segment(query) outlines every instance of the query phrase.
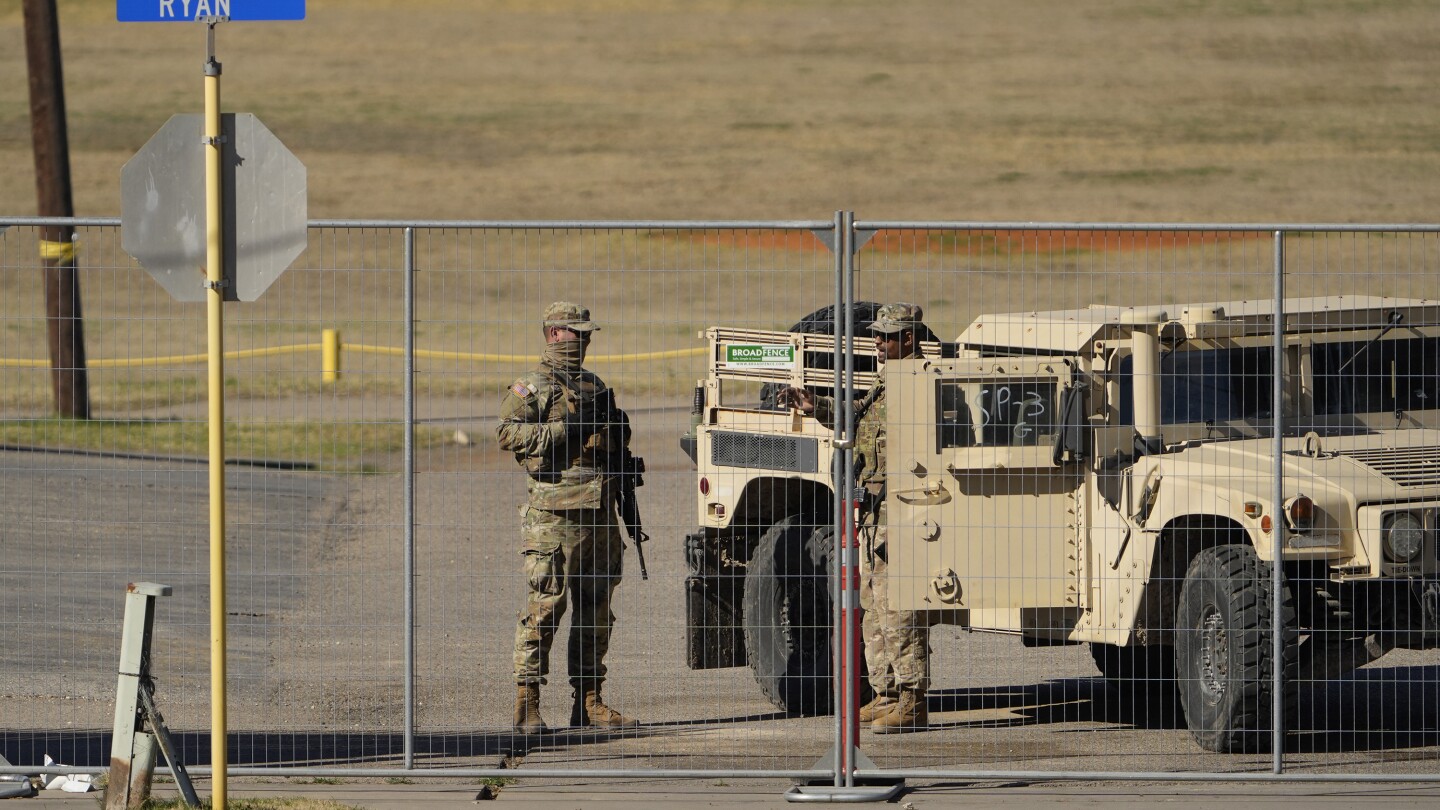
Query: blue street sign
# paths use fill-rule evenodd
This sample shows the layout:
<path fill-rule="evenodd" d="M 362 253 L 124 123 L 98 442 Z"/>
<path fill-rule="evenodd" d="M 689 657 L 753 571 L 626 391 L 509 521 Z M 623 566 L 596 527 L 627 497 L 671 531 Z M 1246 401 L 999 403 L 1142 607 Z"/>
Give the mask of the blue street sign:
<path fill-rule="evenodd" d="M 117 0 L 117 20 L 124 22 L 189 22 L 202 19 L 220 17 L 235 21 L 262 21 L 303 20 L 305 16 L 305 0 Z"/>

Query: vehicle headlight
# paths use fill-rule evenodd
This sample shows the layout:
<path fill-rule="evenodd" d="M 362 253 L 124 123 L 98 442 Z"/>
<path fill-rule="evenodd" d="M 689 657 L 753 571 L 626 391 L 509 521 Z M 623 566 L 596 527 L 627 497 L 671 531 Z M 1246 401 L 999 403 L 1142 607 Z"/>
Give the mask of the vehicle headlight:
<path fill-rule="evenodd" d="M 1423 550 L 1424 530 L 1420 516 L 1414 513 L 1402 511 L 1385 514 L 1382 523 L 1382 537 L 1385 554 L 1390 560 L 1400 563 L 1409 563 Z"/>

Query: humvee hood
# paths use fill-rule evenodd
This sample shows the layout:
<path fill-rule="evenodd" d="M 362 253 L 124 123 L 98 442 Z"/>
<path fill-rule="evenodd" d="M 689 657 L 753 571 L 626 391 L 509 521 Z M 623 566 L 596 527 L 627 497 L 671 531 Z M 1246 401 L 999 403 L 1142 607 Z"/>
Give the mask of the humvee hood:
<path fill-rule="evenodd" d="M 1308 447 L 1305 438 L 1285 438 L 1284 471 L 1288 491 L 1305 490 L 1308 483 L 1327 490 L 1347 490 L 1356 502 L 1410 500 L 1440 497 L 1440 430 L 1412 430 L 1359 435 L 1319 437 Z M 1199 444 L 1166 454 L 1162 463 L 1167 476 L 1232 479 L 1240 489 L 1267 493 L 1272 474 L 1273 440 L 1264 438 Z"/>

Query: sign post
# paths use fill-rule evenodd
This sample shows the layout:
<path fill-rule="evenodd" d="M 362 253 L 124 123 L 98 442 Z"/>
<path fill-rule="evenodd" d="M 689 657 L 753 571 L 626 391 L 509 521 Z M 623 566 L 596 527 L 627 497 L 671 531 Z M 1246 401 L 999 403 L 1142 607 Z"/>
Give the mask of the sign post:
<path fill-rule="evenodd" d="M 209 555 L 212 719 L 211 742 L 212 776 L 212 807 L 227 808 L 228 755 L 226 594 L 225 545 L 224 400 L 223 311 L 225 269 L 223 263 L 223 224 L 221 216 L 220 64 L 215 60 L 214 45 L 215 23 L 207 24 L 207 58 L 204 68 L 204 129 L 206 237 L 206 282 L 208 377 L 208 461 L 210 505 L 210 551 Z"/>
<path fill-rule="evenodd" d="M 227 805 L 226 593 L 225 532 L 223 304 L 236 288 L 236 276 L 226 264 L 226 238 L 222 162 L 227 147 L 220 109 L 220 64 L 215 57 L 215 25 L 228 20 L 303 20 L 305 0 L 117 0 L 117 19 L 122 22 L 199 22 L 207 24 L 207 57 L 204 67 L 204 125 L 199 141 L 204 151 L 204 296 L 207 307 L 210 528 L 209 554 L 212 706 L 211 719 L 212 805 L 218 808 Z M 174 269 L 146 262 L 144 238 L 134 249 L 124 238 L 164 194 L 181 194 L 183 189 L 153 185 L 148 190 L 138 218 L 135 205 L 122 205 L 122 240 L 157 279 Z M 185 294 L 176 294 L 180 300 L 192 300 Z M 303 198 L 303 178 L 299 189 Z"/>

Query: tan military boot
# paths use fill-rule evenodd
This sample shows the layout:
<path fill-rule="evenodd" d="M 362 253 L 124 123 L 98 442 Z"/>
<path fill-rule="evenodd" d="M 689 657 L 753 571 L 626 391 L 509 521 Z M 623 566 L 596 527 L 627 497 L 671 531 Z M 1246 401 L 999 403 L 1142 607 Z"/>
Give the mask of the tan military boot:
<path fill-rule="evenodd" d="M 603 728 L 633 728 L 639 726 L 639 721 L 625 716 L 602 702 L 599 685 L 587 686 L 577 689 L 576 713 L 581 721 L 578 725 Z"/>
<path fill-rule="evenodd" d="M 517 692 L 514 710 L 513 729 L 516 733 L 527 734 L 545 734 L 548 730 L 541 714 L 539 705 L 540 693 L 539 684 L 522 684 L 517 687 Z"/>
<path fill-rule="evenodd" d="M 893 694 L 885 693 L 878 693 L 871 701 L 860 707 L 859 712 L 859 722 L 863 724 L 872 722 L 880 716 L 888 713 L 898 705 L 897 699 Z"/>
<path fill-rule="evenodd" d="M 928 726 L 928 711 L 925 693 L 917 690 L 901 689 L 896 707 L 889 712 L 875 718 L 871 724 L 871 729 L 876 733 L 886 734 L 891 733 L 904 733 L 925 730 Z"/>

